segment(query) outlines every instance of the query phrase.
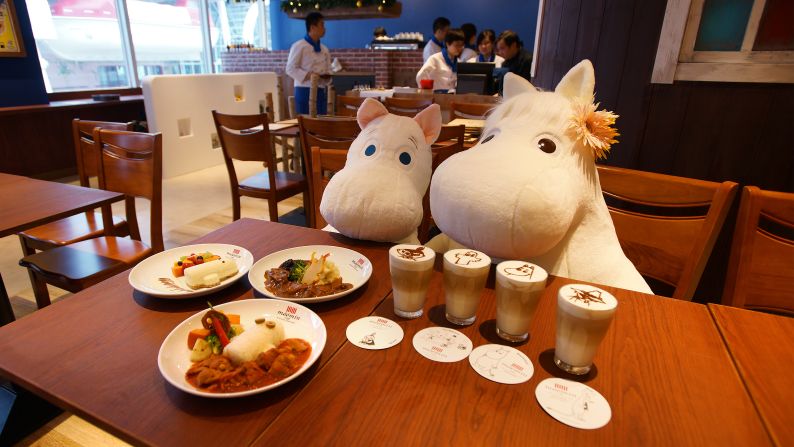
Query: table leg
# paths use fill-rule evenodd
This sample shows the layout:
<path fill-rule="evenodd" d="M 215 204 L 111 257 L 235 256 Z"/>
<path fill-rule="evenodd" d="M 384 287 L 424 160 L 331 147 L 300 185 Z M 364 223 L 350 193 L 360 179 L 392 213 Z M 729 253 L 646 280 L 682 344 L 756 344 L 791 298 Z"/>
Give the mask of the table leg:
<path fill-rule="evenodd" d="M 2 279 L 2 277 L 0 274 L 0 326 L 13 322 L 15 318 L 7 292 Z"/>

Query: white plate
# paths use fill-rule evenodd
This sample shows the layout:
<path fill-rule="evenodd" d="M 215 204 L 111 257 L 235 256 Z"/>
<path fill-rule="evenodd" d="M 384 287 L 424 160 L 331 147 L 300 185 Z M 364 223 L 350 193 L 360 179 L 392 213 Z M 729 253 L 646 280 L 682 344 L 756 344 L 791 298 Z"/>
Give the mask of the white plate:
<path fill-rule="evenodd" d="M 180 299 L 200 296 L 212 293 L 228 286 L 247 273 L 253 264 L 253 255 L 246 249 L 238 246 L 226 244 L 198 244 L 179 247 L 164 251 L 150 257 L 141 262 L 132 269 L 129 275 L 129 282 L 136 290 L 156 297 Z M 232 259 L 237 263 L 238 273 L 232 277 L 223 281 L 217 286 L 193 290 L 188 287 L 184 277 L 176 278 L 171 272 L 171 267 L 180 257 L 203 252 L 210 252 L 226 259 Z"/>
<path fill-rule="evenodd" d="M 365 256 L 353 250 L 341 247 L 324 245 L 313 245 L 292 248 L 273 253 L 261 259 L 254 264 L 248 275 L 249 281 L 253 288 L 267 297 L 301 303 L 311 303 L 327 301 L 339 298 L 349 294 L 358 289 L 368 281 L 372 272 L 372 264 Z M 307 298 L 284 298 L 275 296 L 265 288 L 265 271 L 279 267 L 283 262 L 289 259 L 300 259 L 309 260 L 313 251 L 318 256 L 330 253 L 328 260 L 333 262 L 338 268 L 343 282 L 353 284 L 352 288 L 338 293 L 324 296 Z"/>
<path fill-rule="evenodd" d="M 217 310 L 240 315 L 243 327 L 255 325 L 254 319 L 267 315 L 279 320 L 283 324 L 286 338 L 302 338 L 310 343 L 312 351 L 310 356 L 301 368 L 292 375 L 280 381 L 267 386 L 251 390 L 229 393 L 211 393 L 196 389 L 186 381 L 185 374 L 192 364 L 190 360 L 190 351 L 187 347 L 187 339 L 189 331 L 202 327 L 201 318 L 208 311 L 204 310 L 188 318 L 171 331 L 162 344 L 158 354 L 158 367 L 164 378 L 171 384 L 181 390 L 194 395 L 215 398 L 232 398 L 260 393 L 287 383 L 303 373 L 318 359 L 324 348 L 327 338 L 326 327 L 318 315 L 302 305 L 279 300 L 259 299 L 249 299 L 222 304 L 213 307 Z"/>

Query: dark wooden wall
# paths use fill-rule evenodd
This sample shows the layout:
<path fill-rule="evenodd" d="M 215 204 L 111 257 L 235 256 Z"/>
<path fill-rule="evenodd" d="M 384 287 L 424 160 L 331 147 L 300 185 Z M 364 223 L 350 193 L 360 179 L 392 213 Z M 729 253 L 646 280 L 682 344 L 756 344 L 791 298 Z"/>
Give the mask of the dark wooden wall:
<path fill-rule="evenodd" d="M 99 103 L 89 101 L 65 101 L 51 105 L 19 107 L 0 109 L 0 172 L 50 179 L 60 178 L 76 174 L 76 162 L 72 139 L 71 121 L 75 118 L 94 120 L 126 122 L 136 120 L 145 121 L 143 99 L 138 100 L 105 102 Z"/>
<path fill-rule="evenodd" d="M 545 2 L 536 74 L 532 84 L 545 89 L 553 89 L 568 70 L 582 59 L 590 59 L 596 69 L 596 99 L 602 107 L 620 114 L 617 124 L 621 136 L 604 164 L 714 181 L 732 180 L 742 185 L 752 184 L 767 189 L 794 192 L 794 84 L 676 82 L 671 85 L 650 84 L 651 75 L 666 5 L 666 0 L 553 0 Z M 737 206 L 736 202 L 713 253 L 696 295 L 699 301 L 720 301 Z"/>

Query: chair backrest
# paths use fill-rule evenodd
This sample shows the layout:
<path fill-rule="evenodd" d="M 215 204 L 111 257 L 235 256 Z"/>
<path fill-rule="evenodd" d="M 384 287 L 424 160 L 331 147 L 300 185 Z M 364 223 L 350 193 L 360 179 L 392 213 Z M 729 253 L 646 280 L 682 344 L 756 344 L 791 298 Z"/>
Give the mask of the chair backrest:
<path fill-rule="evenodd" d="M 336 116 L 349 116 L 356 117 L 358 109 L 361 105 L 366 99 L 365 97 L 352 96 L 336 95 Z"/>
<path fill-rule="evenodd" d="M 719 183 L 613 167 L 598 166 L 600 182 L 623 251 L 643 275 L 675 287 L 673 298 L 691 300 L 737 190 L 737 184 L 729 181 Z"/>
<path fill-rule="evenodd" d="M 481 103 L 460 103 L 452 102 L 450 105 L 450 115 L 451 119 L 461 118 L 466 119 L 486 119 L 488 113 L 495 108 L 499 104 L 493 103 L 489 104 Z"/>
<path fill-rule="evenodd" d="M 384 102 L 386 107 L 390 113 L 402 116 L 413 117 L 418 113 L 433 103 L 433 99 L 419 98 L 393 98 L 386 97 Z"/>
<path fill-rule="evenodd" d="M 264 110 L 259 110 L 266 114 L 268 119 L 268 122 L 271 123 L 275 122 L 275 110 L 274 105 L 273 96 L 272 92 L 265 92 L 265 105 Z"/>
<path fill-rule="evenodd" d="M 97 163 L 100 188 L 125 194 L 125 203 L 126 219 L 129 225 L 131 237 L 141 241 L 135 209 L 135 196 L 150 199 L 150 215 L 151 247 L 155 253 L 164 250 L 162 226 L 162 135 L 135 132 L 108 130 L 97 127 L 94 131 L 94 139 L 97 143 Z M 109 207 L 104 207 L 103 212 L 103 222 L 105 230 L 113 227 Z"/>
<path fill-rule="evenodd" d="M 434 173 L 438 166 L 451 156 L 465 149 L 464 143 L 465 125 L 457 126 L 442 126 L 439 136 L 431 147 L 432 155 L 432 172 Z M 429 197 L 429 187 L 423 198 L 423 217 L 417 231 L 420 242 L 426 243 L 428 239 L 430 229 L 433 223 L 433 219 L 431 215 Z"/>
<path fill-rule="evenodd" d="M 794 283 L 794 193 L 765 191 L 753 186 L 748 186 L 743 189 L 732 246 L 725 289 L 722 302 L 727 305 L 773 312 L 794 316 L 794 293 L 791 288 Z"/>
<path fill-rule="evenodd" d="M 129 131 L 133 130 L 133 122 L 124 123 L 116 122 L 97 121 L 81 120 L 76 118 L 72 120 L 73 139 L 79 180 L 81 186 L 90 187 L 89 178 L 98 175 L 96 162 L 97 158 L 97 150 L 93 138 L 93 134 L 94 128 L 99 127 L 110 130 L 122 130 Z"/>
<path fill-rule="evenodd" d="M 267 168 L 270 185 L 276 185 L 275 178 L 275 162 L 272 149 L 267 114 L 239 115 L 222 114 L 213 109 L 212 113 L 230 180 L 233 192 L 238 189 L 239 185 L 233 160 L 263 162 Z"/>
<path fill-rule="evenodd" d="M 344 168 L 348 152 L 346 149 L 328 149 L 312 146 L 310 155 L 312 168 L 311 172 L 313 195 L 316 199 L 313 205 L 314 209 L 315 219 L 313 224 L 314 228 L 323 229 L 327 224 L 319 210 L 323 193 L 330 180 L 332 174 Z"/>

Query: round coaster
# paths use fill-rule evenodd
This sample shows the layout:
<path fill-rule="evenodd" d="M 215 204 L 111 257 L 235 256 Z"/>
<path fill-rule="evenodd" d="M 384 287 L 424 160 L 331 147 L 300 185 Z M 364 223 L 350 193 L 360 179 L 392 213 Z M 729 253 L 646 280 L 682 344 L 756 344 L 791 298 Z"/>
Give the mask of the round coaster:
<path fill-rule="evenodd" d="M 351 343 L 363 349 L 376 350 L 389 348 L 398 344 L 403 338 L 404 334 L 403 330 L 396 322 L 382 317 L 372 316 L 368 316 L 352 322 L 346 329 L 346 336 Z"/>
<path fill-rule="evenodd" d="M 607 424 L 611 418 L 611 409 L 609 404 L 603 396 L 591 387 L 581 383 L 558 378 L 548 378 L 539 383 L 535 391 L 536 398 L 543 409 L 551 416 L 561 422 L 572 427 L 583 429 L 597 429 Z"/>
<path fill-rule="evenodd" d="M 413 340 L 413 345 L 417 352 L 428 359 L 439 362 L 457 362 L 467 357 L 472 350 L 472 343 L 470 339 L 462 333 L 453 329 L 441 327 L 430 327 L 421 330 L 414 335 Z"/>
<path fill-rule="evenodd" d="M 495 344 L 489 344 L 476 347 L 469 356 L 469 363 L 476 372 L 487 379 L 500 383 L 507 384 L 518 384 L 528 381 L 532 376 L 534 372 L 534 368 L 529 358 L 522 352 L 512 347 Z"/>

